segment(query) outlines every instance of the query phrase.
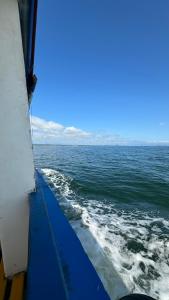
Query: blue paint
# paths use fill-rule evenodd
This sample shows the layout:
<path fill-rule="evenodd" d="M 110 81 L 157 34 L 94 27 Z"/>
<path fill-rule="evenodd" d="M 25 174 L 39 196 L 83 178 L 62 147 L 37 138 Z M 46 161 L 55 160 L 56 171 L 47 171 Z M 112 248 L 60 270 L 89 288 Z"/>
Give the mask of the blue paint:
<path fill-rule="evenodd" d="M 29 248 L 29 259 L 27 285 L 27 300 L 42 299 L 55 299 L 86 300 L 110 300 L 96 272 L 84 251 L 79 240 L 61 210 L 54 195 L 46 183 L 41 175 L 37 171 L 37 191 L 30 196 L 30 225 Z"/>
<path fill-rule="evenodd" d="M 58 258 L 57 253 L 55 249 L 51 231 L 50 224 L 42 197 L 41 191 L 39 187 L 37 187 L 37 191 L 31 195 L 30 200 L 30 218 L 29 241 L 29 259 L 28 266 L 27 287 L 26 300 L 51 299 L 58 299 L 58 294 L 61 299 L 66 299 L 66 292 L 64 288 L 64 282 L 61 275 L 61 271 L 59 267 Z"/>

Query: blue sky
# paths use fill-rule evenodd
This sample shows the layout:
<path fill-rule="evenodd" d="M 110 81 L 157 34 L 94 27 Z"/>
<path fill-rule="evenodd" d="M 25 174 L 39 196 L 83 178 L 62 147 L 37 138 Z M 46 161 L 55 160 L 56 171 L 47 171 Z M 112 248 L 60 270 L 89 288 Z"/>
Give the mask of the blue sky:
<path fill-rule="evenodd" d="M 38 78 L 38 83 L 34 95 L 32 107 L 33 120 L 34 142 L 55 143 L 106 144 L 169 143 L 169 4 L 169 0 L 65 0 L 59 1 L 49 0 L 47 1 L 39 1 L 36 45 L 35 72 Z"/>

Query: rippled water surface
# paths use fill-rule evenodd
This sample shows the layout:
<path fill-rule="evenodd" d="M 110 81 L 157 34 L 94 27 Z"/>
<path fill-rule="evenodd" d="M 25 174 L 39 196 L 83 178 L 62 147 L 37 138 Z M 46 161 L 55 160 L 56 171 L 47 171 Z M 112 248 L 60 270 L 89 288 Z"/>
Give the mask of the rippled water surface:
<path fill-rule="evenodd" d="M 106 289 L 113 300 L 131 292 L 145 293 L 157 299 L 164 300 L 169 300 L 169 147 L 121 147 L 99 146 L 66 146 L 44 145 L 34 145 L 34 155 L 36 167 L 42 171 L 46 179 L 56 194 L 61 207 L 77 234 L 84 248 L 97 271 Z"/>

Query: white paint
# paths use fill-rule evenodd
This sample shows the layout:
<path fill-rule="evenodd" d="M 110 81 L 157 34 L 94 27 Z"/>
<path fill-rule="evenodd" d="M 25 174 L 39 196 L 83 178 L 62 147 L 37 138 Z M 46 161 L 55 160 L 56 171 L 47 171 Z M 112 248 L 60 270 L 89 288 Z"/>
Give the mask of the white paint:
<path fill-rule="evenodd" d="M 25 76 L 20 24 L 17 0 L 0 0 L 0 237 L 6 276 L 11 276 L 16 273 L 21 271 L 26 270 L 27 264 L 28 238 L 28 220 L 29 216 L 28 201 L 28 193 L 33 190 L 35 185 L 34 180 L 34 172 L 32 148 L 30 133 L 30 124 L 28 112 L 28 103 Z"/>

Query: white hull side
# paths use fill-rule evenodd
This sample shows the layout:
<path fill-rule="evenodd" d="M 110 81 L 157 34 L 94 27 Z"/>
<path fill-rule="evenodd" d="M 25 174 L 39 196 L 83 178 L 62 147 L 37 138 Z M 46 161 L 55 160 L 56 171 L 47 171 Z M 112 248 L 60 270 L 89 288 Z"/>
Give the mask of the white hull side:
<path fill-rule="evenodd" d="M 28 193 L 33 190 L 35 186 L 34 175 L 34 170 L 31 139 L 30 132 L 30 124 L 28 112 L 28 102 L 26 85 L 24 64 L 20 24 L 18 6 L 17 0 L 0 0 L 0 235 L 1 245 L 6 276 L 10 276 L 18 272 L 26 270 L 27 264 L 28 242 L 28 223 L 29 216 Z"/>

